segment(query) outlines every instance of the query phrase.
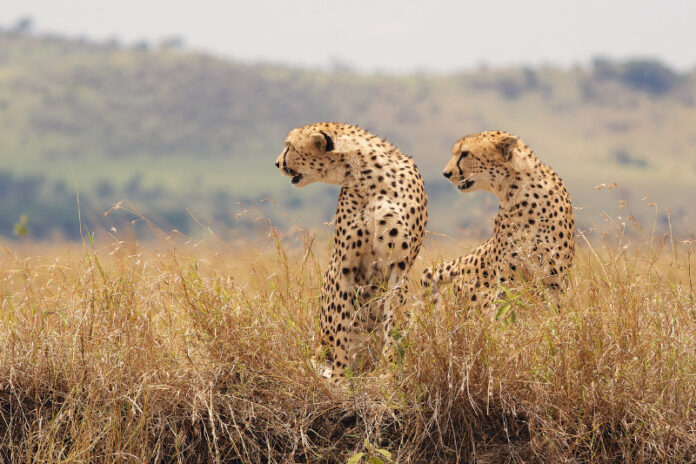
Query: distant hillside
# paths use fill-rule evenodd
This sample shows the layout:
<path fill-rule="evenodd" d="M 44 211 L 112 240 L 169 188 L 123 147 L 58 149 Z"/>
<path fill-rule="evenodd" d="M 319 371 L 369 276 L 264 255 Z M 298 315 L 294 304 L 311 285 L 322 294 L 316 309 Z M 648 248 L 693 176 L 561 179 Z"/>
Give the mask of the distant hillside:
<path fill-rule="evenodd" d="M 464 134 L 494 127 L 517 133 L 566 180 L 578 206 L 620 215 L 617 199 L 626 199 L 643 219 L 653 211 L 642 198 L 649 194 L 659 205 L 658 221 L 665 223 L 664 208 L 671 208 L 673 224 L 684 233 L 696 231 L 696 73 L 679 74 L 655 61 L 597 61 L 586 69 L 483 69 L 455 75 L 416 75 L 403 77 L 320 72 L 265 65 L 249 65 L 171 49 L 150 50 L 5 32 L 0 34 L 0 206 L 0 235 L 8 236 L 20 215 L 27 213 L 32 236 L 39 238 L 55 235 L 78 237 L 76 194 L 79 190 L 83 220 L 107 228 L 125 218 L 101 214 L 117 201 L 128 200 L 163 227 L 194 233 L 199 230 L 186 208 L 207 224 L 217 225 L 232 235 L 246 233 L 258 217 L 269 216 L 273 223 L 317 226 L 330 219 L 335 188 L 316 185 L 297 190 L 272 165 L 288 129 L 317 120 L 349 121 L 389 139 L 414 158 L 424 174 L 432 206 L 430 230 L 456 235 L 464 226 L 487 231 L 495 200 L 483 194 L 460 196 L 440 176 L 452 143 Z M 620 190 L 594 190 L 596 184 L 618 182 Z"/>

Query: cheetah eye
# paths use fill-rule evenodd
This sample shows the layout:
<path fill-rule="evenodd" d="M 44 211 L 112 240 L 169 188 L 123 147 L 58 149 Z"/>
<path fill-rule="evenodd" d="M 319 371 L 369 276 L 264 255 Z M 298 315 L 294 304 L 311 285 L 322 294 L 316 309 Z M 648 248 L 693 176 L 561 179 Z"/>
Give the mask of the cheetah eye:
<path fill-rule="evenodd" d="M 460 158 L 466 158 L 469 154 L 470 152 L 467 150 L 463 151 L 462 151 L 460 156 L 462 157 Z"/>

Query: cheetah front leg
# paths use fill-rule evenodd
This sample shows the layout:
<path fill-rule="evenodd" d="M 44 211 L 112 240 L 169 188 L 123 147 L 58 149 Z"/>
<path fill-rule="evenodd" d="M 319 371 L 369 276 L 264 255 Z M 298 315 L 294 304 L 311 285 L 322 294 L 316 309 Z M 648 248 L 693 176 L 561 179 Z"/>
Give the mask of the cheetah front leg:
<path fill-rule="evenodd" d="M 435 310 L 441 309 L 442 303 L 442 298 L 439 286 L 463 279 L 467 279 L 471 278 L 479 267 L 483 266 L 484 257 L 490 254 L 495 245 L 494 239 L 489 239 L 469 254 L 458 258 L 452 261 L 443 263 L 438 266 L 427 268 L 422 273 L 420 282 L 422 287 L 431 289 Z M 461 286 L 456 284 L 455 289 L 455 294 L 459 299 L 458 290 Z"/>
<path fill-rule="evenodd" d="M 395 300 L 402 306 L 405 302 L 404 293 L 407 274 L 412 264 L 413 247 L 418 247 L 409 230 L 405 230 L 402 213 L 398 206 L 386 202 L 376 211 L 375 218 L 373 249 L 373 258 L 377 268 L 381 270 L 380 277 L 386 286 L 379 316 L 382 327 L 382 355 L 390 361 L 394 360 L 396 341 L 391 335 L 394 324 L 394 314 L 393 307 Z"/>
<path fill-rule="evenodd" d="M 331 298 L 333 304 L 330 308 L 332 315 L 331 319 L 327 321 L 329 327 L 327 338 L 332 351 L 333 367 L 332 375 L 339 376 L 344 374 L 346 369 L 358 370 L 361 364 L 360 355 L 363 342 L 363 327 L 369 317 L 369 305 L 361 305 L 360 287 L 356 286 L 353 278 L 354 268 L 344 263 L 338 270 L 340 277 L 335 281 Z"/>
<path fill-rule="evenodd" d="M 466 257 L 460 257 L 450 262 L 445 262 L 438 266 L 424 269 L 422 273 L 420 283 L 422 287 L 429 289 L 432 296 L 432 302 L 435 310 L 438 311 L 442 308 L 442 296 L 440 290 L 441 285 L 447 284 L 453 281 L 456 277 L 460 275 L 465 262 Z"/>
<path fill-rule="evenodd" d="M 370 292 L 366 285 L 364 259 L 369 253 L 370 245 L 366 239 L 368 233 L 363 216 L 361 213 L 357 219 L 337 229 L 334 255 L 327 273 L 325 294 L 326 298 L 324 309 L 325 315 L 322 319 L 322 329 L 332 351 L 333 375 L 343 375 L 346 368 L 358 369 L 362 363 L 360 356 L 363 347 L 364 329 L 370 318 L 370 303 L 366 301 L 365 291 Z"/>
<path fill-rule="evenodd" d="M 390 362 L 394 362 L 395 358 L 397 341 L 391 334 L 394 324 L 394 319 L 393 304 L 395 297 L 399 304 L 403 305 L 405 301 L 404 293 L 405 289 L 406 271 L 394 268 L 391 273 L 388 280 L 387 291 L 381 314 L 382 324 L 382 337 L 383 343 L 382 356 Z"/>

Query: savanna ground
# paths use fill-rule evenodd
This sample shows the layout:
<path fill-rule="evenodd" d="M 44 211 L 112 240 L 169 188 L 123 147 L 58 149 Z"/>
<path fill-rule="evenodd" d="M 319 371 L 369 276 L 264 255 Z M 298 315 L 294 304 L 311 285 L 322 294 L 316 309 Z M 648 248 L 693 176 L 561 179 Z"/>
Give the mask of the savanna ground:
<path fill-rule="evenodd" d="M 432 239 L 414 270 L 409 300 L 410 324 L 401 323 L 400 358 L 395 364 L 378 363 L 373 370 L 347 378 L 340 386 L 333 385 L 316 372 L 311 361 L 318 329 L 319 288 L 330 242 L 325 234 L 283 233 L 272 227 L 252 245 L 231 245 L 213 237 L 197 242 L 174 232 L 147 246 L 116 238 L 94 241 L 88 233 L 82 246 L 5 243 L 0 261 L 0 459 L 6 463 L 167 462 L 527 462 L 692 462 L 696 460 L 696 304 L 694 300 L 696 253 L 694 243 L 642 228 L 630 221 L 613 224 L 607 233 L 585 231 L 578 236 L 578 252 L 571 287 L 556 305 L 532 282 L 509 291 L 495 318 L 459 306 L 446 294 L 443 308 L 436 311 L 417 287 L 416 278 L 421 267 L 457 252 L 451 243 Z"/>

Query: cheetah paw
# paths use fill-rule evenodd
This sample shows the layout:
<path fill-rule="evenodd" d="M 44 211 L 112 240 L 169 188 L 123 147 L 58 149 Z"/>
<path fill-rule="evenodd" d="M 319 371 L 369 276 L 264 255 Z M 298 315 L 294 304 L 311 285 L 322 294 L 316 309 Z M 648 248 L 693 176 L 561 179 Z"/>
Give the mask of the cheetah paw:
<path fill-rule="evenodd" d="M 324 362 L 318 361 L 311 357 L 310 362 L 315 371 L 320 375 L 325 378 L 332 378 L 332 368 Z"/>

